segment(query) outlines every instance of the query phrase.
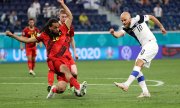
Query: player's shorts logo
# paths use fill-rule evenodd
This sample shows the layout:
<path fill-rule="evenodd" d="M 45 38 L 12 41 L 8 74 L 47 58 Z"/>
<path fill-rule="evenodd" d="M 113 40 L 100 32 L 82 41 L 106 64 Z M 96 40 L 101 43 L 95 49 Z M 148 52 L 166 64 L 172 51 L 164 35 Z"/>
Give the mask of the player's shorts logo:
<path fill-rule="evenodd" d="M 124 46 L 123 48 L 122 46 L 121 52 L 122 58 L 126 60 L 130 60 L 130 59 L 132 55 L 132 51 L 130 47 L 126 46 Z"/>

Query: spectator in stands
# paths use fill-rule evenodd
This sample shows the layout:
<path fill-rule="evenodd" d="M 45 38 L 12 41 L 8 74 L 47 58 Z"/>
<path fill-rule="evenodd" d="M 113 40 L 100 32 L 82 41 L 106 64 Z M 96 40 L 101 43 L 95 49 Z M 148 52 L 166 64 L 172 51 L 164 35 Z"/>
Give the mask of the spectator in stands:
<path fill-rule="evenodd" d="M 157 19 L 161 22 L 162 14 L 163 16 L 163 11 L 161 7 L 160 8 L 160 4 L 156 4 L 158 5 L 154 8 L 154 14 Z"/>
<path fill-rule="evenodd" d="M 18 20 L 17 14 L 16 11 L 12 11 L 9 17 L 10 23 L 14 26 L 15 26 Z"/>
<path fill-rule="evenodd" d="M 180 23 L 178 26 L 178 30 L 180 30 Z"/>
<path fill-rule="evenodd" d="M 162 0 L 163 4 L 168 5 L 169 4 L 169 0 Z"/>
<path fill-rule="evenodd" d="M 35 8 L 33 4 L 32 3 L 30 7 L 29 7 L 27 12 L 28 18 L 29 19 L 33 18 L 35 22 L 37 21 L 37 17 L 38 13 L 36 8 Z"/>
<path fill-rule="evenodd" d="M 58 14 L 57 13 L 58 10 L 54 4 L 52 3 L 50 6 L 51 12 L 51 16 L 54 17 Z"/>
<path fill-rule="evenodd" d="M 121 13 L 120 7 L 122 6 L 123 2 L 123 0 L 115 0 L 116 6 L 117 6 L 116 9 L 117 7 L 116 13 L 119 14 Z"/>
<path fill-rule="evenodd" d="M 33 4 L 32 2 L 34 8 L 36 9 L 37 13 L 38 16 L 41 12 L 40 10 L 41 6 L 38 0 L 34 0 Z"/>
<path fill-rule="evenodd" d="M 2 14 L 1 18 L 1 22 L 3 22 L 5 24 L 9 24 L 10 22 L 9 18 L 10 12 L 9 11 L 7 12 Z"/>
<path fill-rule="evenodd" d="M 10 12 L 8 11 L 4 13 L 3 13 L 1 17 L 1 21 L 3 24 L 4 28 L 7 28 L 9 26 L 10 22 L 9 15 L 10 17 Z"/>
<path fill-rule="evenodd" d="M 82 12 L 80 16 L 79 17 L 79 22 L 82 24 L 80 25 L 87 26 L 85 25 L 90 26 L 91 25 L 87 15 L 83 12 L 83 14 Z"/>
<path fill-rule="evenodd" d="M 57 8 L 53 5 L 55 4 L 51 4 L 51 5 L 50 7 L 49 3 L 45 3 L 45 7 L 43 9 L 44 18 L 49 18 L 55 16 L 56 16 Z"/>
<path fill-rule="evenodd" d="M 149 30 L 154 30 L 155 24 L 153 21 L 149 20 L 148 23 L 148 27 L 151 29 Z"/>
<path fill-rule="evenodd" d="M 108 0 L 107 3 L 107 7 L 112 11 L 110 12 L 114 12 L 118 9 L 117 8 L 116 4 L 114 0 Z"/>
<path fill-rule="evenodd" d="M 50 8 L 49 3 L 45 3 L 45 5 L 43 9 L 44 18 L 50 18 L 51 16 L 51 12 Z"/>

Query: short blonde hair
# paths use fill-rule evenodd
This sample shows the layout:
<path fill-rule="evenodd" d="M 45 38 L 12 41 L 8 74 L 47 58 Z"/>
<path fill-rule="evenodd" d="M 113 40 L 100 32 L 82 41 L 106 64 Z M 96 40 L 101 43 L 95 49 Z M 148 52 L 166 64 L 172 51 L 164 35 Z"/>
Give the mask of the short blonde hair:
<path fill-rule="evenodd" d="M 59 15 L 62 14 L 66 14 L 65 10 L 63 9 L 59 9 Z"/>

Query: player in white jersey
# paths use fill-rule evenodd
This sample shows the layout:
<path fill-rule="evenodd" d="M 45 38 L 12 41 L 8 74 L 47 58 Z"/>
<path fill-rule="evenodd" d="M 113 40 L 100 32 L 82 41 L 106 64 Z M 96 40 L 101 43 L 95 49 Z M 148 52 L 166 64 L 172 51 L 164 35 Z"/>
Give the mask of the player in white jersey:
<path fill-rule="evenodd" d="M 156 55 L 158 51 L 158 47 L 155 36 L 153 34 L 150 30 L 145 22 L 146 21 L 151 20 L 160 27 L 160 29 L 164 35 L 166 32 L 166 31 L 162 24 L 158 21 L 158 19 L 151 15 L 137 15 L 136 17 L 132 18 L 129 12 L 123 12 L 120 17 L 120 19 L 122 22 L 124 26 L 123 25 L 122 30 L 115 32 L 114 29 L 110 29 L 110 33 L 116 38 L 118 38 L 124 36 L 126 32 L 127 33 L 131 36 L 133 37 L 141 44 L 142 48 L 137 58 L 132 72 L 128 79 L 125 82 L 121 83 L 114 82 L 116 86 L 120 88 L 125 91 L 128 91 L 129 86 L 131 85 L 133 81 L 137 78 L 140 88 L 141 86 L 142 92 L 138 97 L 140 98 L 143 97 L 149 97 L 151 96 L 148 89 L 146 85 L 144 76 L 141 70 L 142 70 L 143 67 L 145 67 L 149 68 L 150 66 L 151 61 Z"/>

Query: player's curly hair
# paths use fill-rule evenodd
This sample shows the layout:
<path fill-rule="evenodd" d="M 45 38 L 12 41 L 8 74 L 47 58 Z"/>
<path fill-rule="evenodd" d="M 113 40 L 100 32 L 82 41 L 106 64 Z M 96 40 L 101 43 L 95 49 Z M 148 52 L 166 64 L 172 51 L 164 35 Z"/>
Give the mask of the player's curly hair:
<path fill-rule="evenodd" d="M 53 37 L 55 37 L 59 34 L 56 34 L 51 31 L 50 31 L 49 27 L 51 27 L 53 23 L 58 23 L 58 20 L 56 18 L 52 18 L 50 19 L 49 19 L 47 23 L 45 25 L 40 31 L 40 33 L 44 32 L 50 36 L 52 38 Z"/>

